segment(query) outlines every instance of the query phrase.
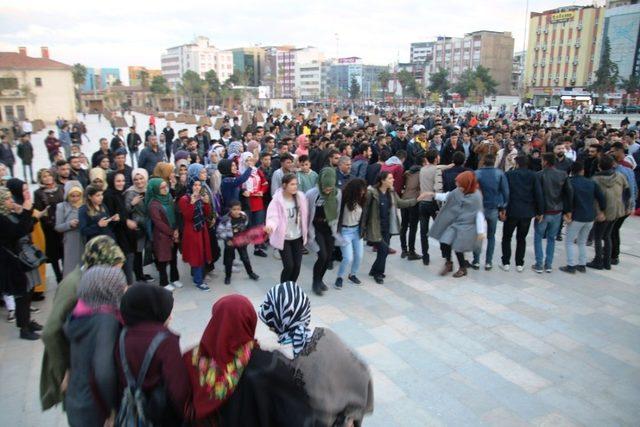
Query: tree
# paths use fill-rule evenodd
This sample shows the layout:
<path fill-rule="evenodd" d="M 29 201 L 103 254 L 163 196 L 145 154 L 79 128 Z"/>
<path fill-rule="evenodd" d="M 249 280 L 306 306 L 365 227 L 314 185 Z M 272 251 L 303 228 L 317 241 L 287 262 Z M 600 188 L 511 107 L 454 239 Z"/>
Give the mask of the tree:
<path fill-rule="evenodd" d="M 447 92 L 450 88 L 450 84 L 448 80 L 448 74 L 449 76 L 449 71 L 440 67 L 436 73 L 431 74 L 430 79 L 429 90 L 434 93 L 438 93 L 445 101 L 447 96 Z"/>
<path fill-rule="evenodd" d="M 640 90 L 640 77 L 637 75 L 632 75 L 627 79 L 621 79 L 620 83 L 619 88 L 623 89 L 626 93 L 625 98 L 625 104 L 628 104 L 629 97 L 634 97 Z"/>
<path fill-rule="evenodd" d="M 79 63 L 75 63 L 72 68 L 72 75 L 75 87 L 76 107 L 77 110 L 80 110 L 81 106 L 80 91 L 80 87 L 83 86 L 86 81 L 87 68 L 83 65 Z"/>
<path fill-rule="evenodd" d="M 218 77 L 216 71 L 212 69 L 206 72 L 204 76 L 204 81 L 208 83 L 211 97 L 214 99 L 218 99 L 220 92 L 220 82 Z"/>
<path fill-rule="evenodd" d="M 355 76 L 352 76 L 349 89 L 349 98 L 353 100 L 357 99 L 359 97 L 360 93 L 360 85 L 356 79 Z"/>
<path fill-rule="evenodd" d="M 610 57 L 610 50 L 611 52 L 609 38 L 605 36 L 602 54 L 599 66 L 596 72 L 596 80 L 587 88 L 590 90 L 598 94 L 598 100 L 600 103 L 605 93 L 614 91 L 619 77 L 618 65 L 612 61 Z"/>
<path fill-rule="evenodd" d="M 122 81 L 118 78 L 113 82 L 113 86 L 121 86 L 123 85 Z"/>
<path fill-rule="evenodd" d="M 418 91 L 417 84 L 414 77 L 412 73 L 406 70 L 401 70 L 397 75 L 397 79 L 402 88 L 402 102 L 404 105 L 405 95 L 414 96 L 418 96 Z"/>
<path fill-rule="evenodd" d="M 148 88 L 149 86 L 149 72 L 146 70 L 141 70 L 138 72 L 138 76 L 137 76 L 140 81 L 140 85 L 144 88 Z"/>
<path fill-rule="evenodd" d="M 196 96 L 200 93 L 203 81 L 200 77 L 198 73 L 188 70 L 183 74 L 181 83 L 179 83 L 178 88 L 182 95 L 186 97 L 189 102 L 189 107 L 192 113 L 193 112 L 194 102 Z"/>
<path fill-rule="evenodd" d="M 471 92 L 475 90 L 476 86 L 476 75 L 474 71 L 470 69 L 467 69 L 460 75 L 457 82 L 453 85 L 452 90 L 460 95 L 461 97 L 466 98 L 469 96 Z"/>
<path fill-rule="evenodd" d="M 388 88 L 389 81 L 390 81 L 392 77 L 389 71 L 385 70 L 381 72 L 380 72 L 378 76 L 378 80 L 382 88 L 382 94 L 384 100 L 386 96 L 386 92 Z"/>
<path fill-rule="evenodd" d="M 170 88 L 169 87 L 166 79 L 162 76 L 154 76 L 151 82 L 150 89 L 152 93 L 154 98 L 157 100 L 162 96 L 170 92 Z"/>
<path fill-rule="evenodd" d="M 495 94 L 498 84 L 493 78 L 490 73 L 488 69 L 482 66 L 478 66 L 475 70 L 474 74 L 476 78 L 476 92 L 480 97 L 484 98 L 484 96 L 491 94 Z"/>

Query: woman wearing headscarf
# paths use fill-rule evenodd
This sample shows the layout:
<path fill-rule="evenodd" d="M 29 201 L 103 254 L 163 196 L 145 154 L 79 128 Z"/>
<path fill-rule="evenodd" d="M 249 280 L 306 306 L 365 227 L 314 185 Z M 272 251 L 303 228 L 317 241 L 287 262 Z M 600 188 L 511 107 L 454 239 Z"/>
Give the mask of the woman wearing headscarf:
<path fill-rule="evenodd" d="M 56 220 L 56 207 L 64 198 L 64 192 L 62 187 L 57 185 L 53 175 L 49 169 L 44 168 L 37 171 L 37 179 L 40 186 L 34 193 L 34 209 L 42 213 L 40 219 L 40 223 L 45 239 L 45 253 L 47 257 L 47 262 L 51 264 L 58 283 L 62 280 L 63 274 L 60 268 L 60 261 L 63 256 L 63 251 L 62 236 L 55 230 Z"/>
<path fill-rule="evenodd" d="M 83 272 L 97 265 L 122 267 L 125 261 L 125 256 L 114 240 L 107 236 L 99 236 L 89 241 L 84 247 L 81 264 L 77 265 L 72 272 L 68 274 L 58 286 L 52 304 L 51 311 L 42 331 L 44 350 L 40 380 L 40 400 L 44 411 L 63 401 L 63 395 L 68 383 L 68 372 L 70 365 L 70 349 L 69 342 L 64 334 L 63 327 L 77 302 L 77 290 Z"/>
<path fill-rule="evenodd" d="M 156 264 L 160 277 L 160 285 L 171 292 L 176 288 L 182 288 L 182 284 L 179 280 L 176 255 L 173 250 L 174 246 L 179 242 L 179 232 L 177 228 L 176 214 L 173 200 L 169 192 L 169 184 L 161 178 L 152 178 L 149 182 L 145 199 L 146 210 L 150 221 L 152 241 Z M 170 265 L 170 283 L 167 274 L 167 265 Z"/>
<path fill-rule="evenodd" d="M 79 265 L 82 252 L 82 237 L 79 228 L 79 222 L 78 215 L 79 209 L 83 204 L 83 189 L 80 181 L 67 181 L 64 186 L 64 200 L 56 205 L 56 218 L 55 232 L 62 234 L 63 244 L 63 278 L 67 276 L 73 270 Z"/>
<path fill-rule="evenodd" d="M 259 168 L 255 167 L 256 159 L 252 153 L 246 152 L 241 155 L 241 173 L 249 167 L 252 171 L 249 179 L 242 185 L 242 189 L 249 195 L 246 198 L 247 204 L 246 209 L 242 209 L 249 215 L 249 226 L 254 227 L 264 225 L 266 212 L 263 195 L 268 193 L 269 189 L 269 185 L 264 174 Z M 265 249 L 265 245 L 256 245 L 254 249 L 254 255 L 262 257 L 266 257 Z"/>
<path fill-rule="evenodd" d="M 165 336 L 154 354 L 141 387 L 147 398 L 146 414 L 153 425 L 170 427 L 182 425 L 185 407 L 189 400 L 191 386 L 186 368 L 183 362 L 179 342 L 180 337 L 168 328 L 174 303 L 171 292 L 150 284 L 137 284 L 127 290 L 120 303 L 120 311 L 126 330 L 124 341 L 124 350 L 118 343 L 115 354 L 118 369 L 120 396 L 127 383 L 121 356 L 123 350 L 126 358 L 126 362 L 133 378 L 137 378 L 148 348 L 155 337 L 160 333 Z"/>
<path fill-rule="evenodd" d="M 127 285 L 133 285 L 133 267 L 135 248 L 135 232 L 138 226 L 134 220 L 130 219 L 126 205 L 124 193 L 125 187 L 125 175 L 120 172 L 114 172 L 107 177 L 108 187 L 104 194 L 104 203 L 107 209 L 112 215 L 117 214 L 121 220 L 112 223 L 112 230 L 115 236 L 116 241 L 121 248 L 127 259 L 124 267 L 124 271 L 127 278 Z"/>
<path fill-rule="evenodd" d="M 31 204 L 30 213 L 35 220 L 32 231 L 29 237 L 31 243 L 38 249 L 44 253 L 46 248 L 45 236 L 39 221 L 43 217 L 44 212 L 34 208 L 32 199 L 28 185 L 23 181 L 16 178 L 13 178 L 7 181 L 6 186 L 9 190 L 15 203 L 22 206 L 27 200 Z M 46 264 L 44 263 L 37 268 L 27 272 L 27 277 L 29 281 L 29 288 L 31 291 L 31 301 L 39 301 L 44 300 L 44 293 L 46 289 Z"/>
<path fill-rule="evenodd" d="M 147 212 L 145 204 L 145 194 L 147 190 L 148 178 L 148 172 L 143 168 L 135 168 L 132 172 L 133 185 L 126 189 L 124 193 L 125 204 L 128 217 L 138 225 L 134 232 L 135 236 L 133 267 L 134 276 L 136 281 L 149 281 L 153 280 L 151 276 L 143 273 L 143 254 L 147 240 Z"/>
<path fill-rule="evenodd" d="M 223 159 L 218 164 L 218 169 L 220 172 L 222 177 L 221 186 L 221 192 L 224 205 L 223 211 L 227 211 L 229 204 L 233 201 L 240 201 L 240 191 L 242 186 L 251 176 L 252 168 L 247 168 L 242 175 L 238 175 L 238 169 L 236 164 L 234 161 L 227 159 Z M 247 191 L 243 195 L 248 196 Z"/>
<path fill-rule="evenodd" d="M 31 211 L 32 203 L 30 199 L 23 200 L 22 205 L 15 202 L 11 192 L 5 188 L 0 188 L 0 292 L 14 297 L 15 305 L 16 324 L 20 330 L 20 338 L 30 340 L 36 340 L 40 337 L 36 332 L 39 328 L 34 328 L 30 318 L 31 287 L 26 273 L 17 257 L 19 250 L 19 240 L 28 238 L 33 228 L 34 222 Z"/>
<path fill-rule="evenodd" d="M 80 233 L 86 242 L 97 236 L 102 235 L 107 235 L 115 239 L 115 236 L 111 228 L 111 224 L 120 220 L 118 213 L 111 215 L 103 202 L 104 198 L 104 192 L 101 187 L 90 185 L 85 188 L 85 203 L 80 207 L 78 212 Z"/>
<path fill-rule="evenodd" d="M 309 220 L 307 246 L 309 250 L 317 253 L 317 259 L 314 265 L 312 287 L 314 293 L 321 296 L 328 288 L 323 282 L 323 278 L 329 266 L 337 239 L 338 245 L 342 245 L 342 239 L 337 231 L 339 211 L 341 203 L 341 193 L 336 184 L 336 170 L 331 167 L 325 167 L 320 172 L 317 186 L 309 190 L 305 195 L 307 200 Z"/>
<path fill-rule="evenodd" d="M 261 320 L 278 336 L 279 352 L 286 357 L 309 398 L 314 417 L 314 425 L 331 426 L 360 426 L 365 415 L 373 411 L 373 382 L 368 368 L 334 332 L 325 328 L 309 328 L 311 318 L 309 298 L 295 282 L 286 282 L 275 286 L 269 290 L 258 314 Z"/>
<path fill-rule="evenodd" d="M 77 291 L 78 300 L 63 329 L 70 345 L 70 358 L 68 386 L 64 395 L 64 406 L 70 427 L 90 426 L 102 427 L 108 419 L 113 418 L 118 404 L 117 375 L 113 350 L 116 346 L 121 327 L 119 310 L 120 302 L 126 288 L 126 278 L 121 268 L 99 265 L 86 270 L 82 275 Z"/>
<path fill-rule="evenodd" d="M 210 239 L 207 218 L 212 212 L 210 196 L 207 194 L 201 195 L 202 183 L 197 177 L 190 176 L 187 188 L 187 193 L 178 200 L 178 207 L 183 219 L 182 252 L 183 260 L 191 266 L 191 273 L 195 286 L 204 291 L 208 291 L 210 288 L 204 281 L 205 266 L 212 260 Z"/>
<path fill-rule="evenodd" d="M 102 167 L 97 167 L 90 169 L 89 174 L 89 178 L 90 184 L 96 186 L 104 191 L 107 189 L 107 173 Z"/>
<path fill-rule="evenodd" d="M 175 180 L 174 165 L 170 163 L 166 162 L 158 162 L 153 171 L 152 177 L 156 177 L 161 178 L 167 182 L 172 190 L 175 188 Z"/>
<path fill-rule="evenodd" d="M 294 380 L 292 372 L 280 355 L 260 349 L 255 337 L 257 318 L 255 310 L 247 298 L 238 294 L 221 297 L 213 306 L 211 318 L 198 345 L 184 354 L 183 358 L 192 388 L 192 395 L 189 413 L 196 426 L 254 426 L 259 425 L 292 426 L 312 425 L 308 403 L 303 391 Z"/>
<path fill-rule="evenodd" d="M 213 146 L 209 151 L 208 156 L 208 161 L 205 167 L 207 171 L 207 175 L 209 179 L 209 185 L 213 193 L 217 193 L 220 189 L 221 179 L 221 175 L 218 169 L 218 164 L 221 159 L 224 152 L 224 147 L 218 144 Z"/>
<path fill-rule="evenodd" d="M 228 145 L 227 150 L 227 159 L 231 161 L 234 161 L 237 156 L 238 158 L 243 151 L 244 151 L 244 147 L 242 142 L 240 141 L 233 141 Z"/>
<path fill-rule="evenodd" d="M 460 267 L 453 277 L 457 278 L 467 276 L 466 263 L 464 252 L 471 252 L 480 244 L 486 233 L 486 224 L 483 212 L 482 196 L 478 190 L 478 184 L 475 174 L 471 171 L 466 171 L 456 177 L 456 189 L 447 193 L 435 193 L 436 200 L 445 202 L 429 230 L 429 235 L 440 242 L 443 256 L 446 261 L 440 274 L 444 276 L 453 271 L 453 264 L 451 260 L 452 251 L 455 252 Z"/>

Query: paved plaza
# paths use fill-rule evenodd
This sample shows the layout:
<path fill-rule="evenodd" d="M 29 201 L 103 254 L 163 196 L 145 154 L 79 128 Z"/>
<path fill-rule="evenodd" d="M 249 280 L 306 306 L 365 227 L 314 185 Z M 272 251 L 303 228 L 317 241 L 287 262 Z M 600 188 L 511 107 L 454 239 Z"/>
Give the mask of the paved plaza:
<path fill-rule="evenodd" d="M 331 327 L 369 364 L 374 378 L 375 410 L 365 421 L 366 426 L 575 426 L 640 425 L 640 217 L 629 218 L 623 228 L 621 264 L 608 271 L 589 270 L 587 274 L 569 275 L 556 270 L 565 263 L 564 241 L 557 245 L 554 273 L 536 274 L 528 268 L 533 259 L 532 229 L 528 240 L 527 267 L 524 273 L 504 272 L 498 268 L 500 249 L 497 245 L 493 271 L 472 271 L 462 280 L 437 276 L 441 263 L 436 243 L 431 247 L 432 266 L 400 259 L 399 254 L 388 257 L 386 284 L 378 285 L 366 275 L 375 255 L 367 249 L 360 274 L 365 286 L 357 287 L 347 283 L 341 292 L 331 288 L 322 298 L 311 293 L 312 255 L 304 256 L 300 284 L 307 291 L 312 305 L 312 325 Z M 5 322 L 3 310 L 0 322 L 0 426 L 65 426 L 67 421 L 60 409 L 41 412 L 38 396 L 42 343 L 19 340 L 16 325 Z M 244 271 L 233 275 L 231 287 L 223 285 L 221 275 L 209 281 L 213 291 L 204 293 L 191 286 L 186 265 L 180 265 L 185 288 L 176 291 L 172 327 L 179 334 L 184 349 L 196 344 L 209 318 L 212 304 L 223 295 L 241 292 L 257 306 L 280 275 L 281 262 L 271 257 L 251 259 L 260 281 L 250 281 Z M 97 148 L 97 137 L 110 135 L 110 128 L 104 119 L 99 126 L 96 116 L 87 116 L 91 141 L 82 148 L 88 156 Z M 34 304 L 43 310 L 34 317 L 42 323 L 46 320 L 55 288 L 50 276 L 46 302 Z M 44 131 L 33 136 L 37 167 L 45 166 Z M 264 348 L 275 344 L 275 336 L 261 323 L 257 335 Z M 146 118 L 138 115 L 139 133 L 144 133 Z M 333 284 L 335 269 L 326 274 L 326 284 Z M 399 250 L 399 240 L 394 236 L 391 246 Z"/>

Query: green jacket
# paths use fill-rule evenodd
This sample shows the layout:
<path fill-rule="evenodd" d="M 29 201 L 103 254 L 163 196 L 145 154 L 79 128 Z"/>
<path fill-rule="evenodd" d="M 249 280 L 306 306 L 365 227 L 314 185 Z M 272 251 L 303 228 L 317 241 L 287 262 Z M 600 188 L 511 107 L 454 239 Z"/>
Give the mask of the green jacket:
<path fill-rule="evenodd" d="M 366 203 L 363 212 L 363 216 L 366 216 L 366 227 L 364 231 L 364 236 L 367 241 L 372 242 L 378 242 L 382 241 L 382 234 L 380 220 L 380 194 L 377 188 L 373 187 L 368 188 Z M 390 188 L 391 196 L 390 229 L 390 235 L 395 235 L 399 234 L 400 228 L 400 223 L 397 211 L 398 208 L 402 209 L 411 207 L 416 205 L 417 201 L 415 198 L 411 199 L 400 199 L 394 190 Z"/>
<path fill-rule="evenodd" d="M 63 330 L 63 326 L 76 304 L 77 300 L 77 289 L 82 274 L 81 269 L 78 265 L 72 272 L 68 274 L 58 286 L 53 301 L 51 312 L 42 332 L 41 336 L 44 343 L 44 351 L 42 363 L 40 382 L 40 397 L 43 411 L 48 409 L 63 401 L 63 394 L 60 389 L 64 376 L 70 365 L 70 351 L 69 344 Z"/>

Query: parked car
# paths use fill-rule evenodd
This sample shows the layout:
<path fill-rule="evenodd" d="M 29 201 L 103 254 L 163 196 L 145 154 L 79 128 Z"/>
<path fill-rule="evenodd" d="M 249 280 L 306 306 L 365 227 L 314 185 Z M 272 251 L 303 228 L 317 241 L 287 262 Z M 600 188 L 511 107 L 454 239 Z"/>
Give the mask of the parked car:
<path fill-rule="evenodd" d="M 605 114 L 612 114 L 616 112 L 616 110 L 614 107 L 607 105 L 596 105 L 594 108 L 594 113 Z"/>
<path fill-rule="evenodd" d="M 640 113 L 640 106 L 638 105 L 629 105 L 625 106 L 621 105 L 617 108 L 619 113 L 630 114 Z"/>

